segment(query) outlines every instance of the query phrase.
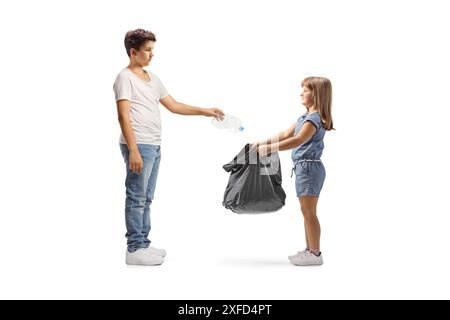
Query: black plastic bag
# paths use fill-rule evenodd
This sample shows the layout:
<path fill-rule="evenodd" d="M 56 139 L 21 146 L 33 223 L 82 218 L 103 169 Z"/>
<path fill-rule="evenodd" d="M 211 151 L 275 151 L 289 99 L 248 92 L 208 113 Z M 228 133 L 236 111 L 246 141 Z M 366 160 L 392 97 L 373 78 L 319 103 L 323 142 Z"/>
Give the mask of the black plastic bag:
<path fill-rule="evenodd" d="M 224 195 L 223 206 L 229 209 L 236 213 L 264 213 L 277 211 L 284 206 L 286 195 L 282 187 L 282 182 L 281 167 L 278 153 L 271 154 L 266 157 L 259 157 L 256 149 L 247 144 L 232 161 L 222 167 L 227 172 L 231 172 L 228 184 Z"/>

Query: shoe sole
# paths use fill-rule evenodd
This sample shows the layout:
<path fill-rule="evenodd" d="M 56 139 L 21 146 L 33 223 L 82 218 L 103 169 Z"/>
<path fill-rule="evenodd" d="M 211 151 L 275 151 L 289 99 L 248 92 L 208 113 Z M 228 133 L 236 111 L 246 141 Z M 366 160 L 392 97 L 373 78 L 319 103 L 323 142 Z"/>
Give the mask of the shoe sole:
<path fill-rule="evenodd" d="M 138 263 L 134 263 L 126 262 L 126 265 L 144 266 L 159 266 L 163 264 L 163 262 L 159 263 L 151 264 Z"/>
<path fill-rule="evenodd" d="M 126 258 L 126 265 L 130 265 L 147 266 L 155 266 L 162 265 L 164 263 L 164 259 L 161 259 L 160 262 L 158 260 L 150 264 L 147 264 L 143 262 L 136 262 L 128 261 Z"/>
<path fill-rule="evenodd" d="M 296 264 L 295 262 L 291 260 L 290 262 L 295 266 L 318 266 L 323 265 L 323 262 L 319 263 L 302 264 Z"/>

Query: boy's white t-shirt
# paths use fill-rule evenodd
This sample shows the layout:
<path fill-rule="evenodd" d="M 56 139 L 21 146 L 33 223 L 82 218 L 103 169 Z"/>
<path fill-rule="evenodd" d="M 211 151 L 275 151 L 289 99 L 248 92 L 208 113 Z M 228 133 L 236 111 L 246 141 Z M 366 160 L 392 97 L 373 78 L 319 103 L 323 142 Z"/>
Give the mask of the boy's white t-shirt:
<path fill-rule="evenodd" d="M 169 95 L 161 81 L 154 73 L 147 71 L 150 77 L 150 82 L 143 81 L 129 69 L 125 68 L 118 74 L 113 87 L 116 101 L 121 100 L 129 100 L 131 105 L 130 116 L 132 126 L 136 139 L 136 143 L 141 144 L 146 144 L 161 145 L 161 119 L 159 107 L 159 100 Z M 122 133 L 120 136 L 120 143 L 125 144 L 127 143 Z"/>

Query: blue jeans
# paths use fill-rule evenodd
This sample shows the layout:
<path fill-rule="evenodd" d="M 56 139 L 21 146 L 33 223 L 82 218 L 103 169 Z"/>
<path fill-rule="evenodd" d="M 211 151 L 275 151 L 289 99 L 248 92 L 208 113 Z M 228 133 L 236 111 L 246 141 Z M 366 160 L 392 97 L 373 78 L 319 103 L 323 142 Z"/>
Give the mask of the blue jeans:
<path fill-rule="evenodd" d="M 161 157 L 160 146 L 154 145 L 138 144 L 138 148 L 143 161 L 143 169 L 140 174 L 136 174 L 130 171 L 129 166 L 129 151 L 126 144 L 120 144 L 120 148 L 126 165 L 126 179 L 125 183 L 126 189 L 125 215 L 127 232 L 126 234 L 128 251 L 133 252 L 141 248 L 147 248 L 151 242 L 148 238 L 151 229 L 150 218 L 150 208 L 154 195 Z"/>

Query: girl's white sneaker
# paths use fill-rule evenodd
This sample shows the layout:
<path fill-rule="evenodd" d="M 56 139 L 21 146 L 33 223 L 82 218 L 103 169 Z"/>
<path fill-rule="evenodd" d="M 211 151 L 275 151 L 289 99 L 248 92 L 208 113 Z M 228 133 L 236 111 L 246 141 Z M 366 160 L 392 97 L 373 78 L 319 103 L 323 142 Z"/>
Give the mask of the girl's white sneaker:
<path fill-rule="evenodd" d="M 291 259 L 291 263 L 298 266 L 304 266 L 323 265 L 323 260 L 322 255 L 321 253 L 318 257 L 310 251 L 309 250 L 299 257 Z"/>

